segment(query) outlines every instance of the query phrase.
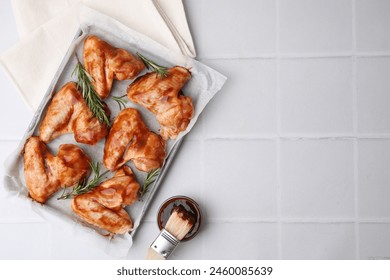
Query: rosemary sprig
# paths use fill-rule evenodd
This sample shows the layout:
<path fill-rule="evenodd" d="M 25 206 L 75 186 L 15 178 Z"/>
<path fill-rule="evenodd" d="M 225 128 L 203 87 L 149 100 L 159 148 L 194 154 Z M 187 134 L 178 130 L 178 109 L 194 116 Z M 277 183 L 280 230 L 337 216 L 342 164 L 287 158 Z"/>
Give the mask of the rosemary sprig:
<path fill-rule="evenodd" d="M 147 69 L 154 71 L 158 76 L 159 74 L 161 78 L 164 78 L 168 76 L 168 68 L 164 66 L 159 65 L 137 52 L 137 56 L 142 60 Z"/>
<path fill-rule="evenodd" d="M 142 187 L 139 192 L 139 197 L 141 197 L 147 192 L 150 185 L 155 181 L 157 176 L 159 175 L 160 169 L 161 168 L 156 168 L 158 169 L 151 170 L 147 175 L 145 179 Z"/>
<path fill-rule="evenodd" d="M 94 176 L 92 180 L 88 182 L 86 179 L 82 180 L 81 181 L 77 183 L 77 185 L 73 187 L 72 191 L 66 192 L 66 187 L 63 188 L 63 192 L 61 196 L 57 198 L 57 200 L 66 199 L 79 195 L 86 193 L 94 189 L 99 183 L 102 179 L 104 175 L 108 172 L 108 170 L 100 174 L 100 170 L 101 164 L 100 162 L 95 163 L 91 160 L 90 164 L 92 171 L 94 174 Z"/>
<path fill-rule="evenodd" d="M 124 109 L 125 107 L 126 109 L 126 104 L 128 101 L 126 97 L 127 97 L 126 93 L 125 95 L 118 97 L 113 96 L 112 99 L 117 102 L 118 105 L 120 110 Z"/>
<path fill-rule="evenodd" d="M 76 75 L 78 80 L 77 84 L 79 88 L 82 92 L 83 97 L 85 100 L 87 105 L 93 114 L 100 122 L 106 124 L 109 128 L 110 124 L 110 121 L 106 114 L 105 107 L 103 102 L 92 85 L 93 79 L 80 62 L 78 62 L 75 68 L 72 73 L 72 76 Z"/>

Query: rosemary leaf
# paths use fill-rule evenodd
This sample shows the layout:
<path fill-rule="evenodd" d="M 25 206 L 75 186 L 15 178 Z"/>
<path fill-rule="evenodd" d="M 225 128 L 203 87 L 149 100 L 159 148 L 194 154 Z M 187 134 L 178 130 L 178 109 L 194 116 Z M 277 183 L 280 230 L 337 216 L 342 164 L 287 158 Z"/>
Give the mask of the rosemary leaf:
<path fill-rule="evenodd" d="M 145 179 L 142 187 L 140 191 L 139 192 L 139 197 L 141 197 L 147 192 L 150 185 L 155 181 L 157 176 L 159 175 L 160 169 L 161 168 L 156 168 L 158 169 L 151 170 L 147 175 Z"/>
<path fill-rule="evenodd" d="M 110 121 L 106 114 L 105 107 L 103 102 L 95 90 L 93 84 L 92 86 L 93 79 L 85 69 L 79 61 L 72 73 L 72 76 L 76 75 L 78 80 L 77 85 L 81 91 L 82 95 L 85 100 L 87 105 L 93 114 L 101 123 L 106 124 L 109 128 L 110 124 Z"/>
<path fill-rule="evenodd" d="M 118 106 L 119 106 L 119 110 L 121 110 L 125 108 L 126 108 L 126 104 L 128 101 L 126 97 L 127 97 L 126 93 L 125 95 L 118 97 L 113 96 L 112 99 L 117 102 Z"/>
<path fill-rule="evenodd" d="M 100 174 L 100 170 L 101 164 L 100 162 L 95 163 L 91 160 L 90 165 L 94 176 L 92 180 L 88 182 L 84 179 L 79 182 L 73 187 L 72 191 L 66 192 L 66 187 L 63 188 L 63 192 L 60 197 L 57 198 L 57 200 L 66 199 L 89 192 L 92 190 L 99 184 L 103 177 L 108 171 L 103 172 L 105 173 Z"/>
<path fill-rule="evenodd" d="M 137 56 L 142 60 L 147 69 L 151 70 L 157 73 L 162 78 L 164 78 L 168 76 L 168 68 L 164 66 L 159 65 L 137 52 Z"/>

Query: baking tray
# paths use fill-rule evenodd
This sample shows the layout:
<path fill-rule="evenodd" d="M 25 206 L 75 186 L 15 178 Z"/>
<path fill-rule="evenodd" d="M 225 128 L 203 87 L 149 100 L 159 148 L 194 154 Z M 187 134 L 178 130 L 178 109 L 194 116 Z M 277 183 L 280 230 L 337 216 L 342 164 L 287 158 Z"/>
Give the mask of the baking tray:
<path fill-rule="evenodd" d="M 193 127 L 203 109 L 209 101 L 222 86 L 226 78 L 214 70 L 192 59 L 170 51 L 152 40 L 116 22 L 108 24 L 103 21 L 101 22 L 85 23 L 81 25 L 49 87 L 18 148 L 9 158 L 6 163 L 5 187 L 13 194 L 31 203 L 32 208 L 47 220 L 62 224 L 72 225 L 74 235 L 95 239 L 98 244 L 103 242 L 106 249 L 113 244 L 119 245 L 123 248 L 131 248 L 132 238 L 136 233 L 141 223 L 142 219 L 168 170 L 185 136 Z M 99 235 L 95 229 L 81 220 L 72 212 L 69 199 L 61 201 L 56 199 L 60 194 L 61 190 L 55 194 L 43 205 L 31 200 L 28 196 L 28 191 L 25 185 L 23 167 L 23 158 L 22 153 L 25 142 L 31 135 L 38 135 L 39 126 L 53 97 L 65 83 L 76 79 L 71 75 L 78 59 L 82 62 L 82 51 L 84 40 L 89 35 L 96 35 L 113 46 L 125 49 L 134 53 L 139 52 L 161 65 L 170 67 L 178 65 L 191 69 L 192 77 L 183 89 L 184 94 L 190 96 L 194 101 L 195 114 L 186 131 L 181 133 L 176 140 L 167 140 L 167 156 L 158 176 L 145 195 L 134 204 L 126 207 L 126 209 L 134 223 L 134 228 L 129 234 L 118 235 L 111 239 Z M 75 144 L 81 148 L 96 162 L 102 162 L 103 151 L 105 139 L 93 146 L 75 142 L 73 134 L 60 136 L 47 145 L 52 153 L 56 155 L 59 145 L 66 143 Z M 111 118 L 114 119 L 121 109 L 111 97 L 125 95 L 127 86 L 134 80 L 119 81 L 115 80 L 110 95 L 105 101 L 111 111 Z M 149 129 L 158 133 L 159 125 L 154 115 L 142 107 L 128 100 L 126 107 L 138 109 Z M 141 186 L 147 173 L 137 170 L 131 162 L 127 163 L 132 169 L 138 182 Z M 110 172 L 104 178 L 111 178 L 114 174 Z M 144 74 L 149 70 L 145 70 L 139 74 Z M 128 246 L 123 246 L 125 241 Z"/>

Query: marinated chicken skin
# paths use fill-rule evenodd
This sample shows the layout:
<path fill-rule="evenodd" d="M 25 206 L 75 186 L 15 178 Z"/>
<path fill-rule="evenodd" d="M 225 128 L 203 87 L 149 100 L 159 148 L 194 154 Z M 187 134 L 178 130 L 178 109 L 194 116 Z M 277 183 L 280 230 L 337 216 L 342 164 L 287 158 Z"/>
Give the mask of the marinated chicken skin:
<path fill-rule="evenodd" d="M 103 161 L 105 166 L 112 171 L 117 169 L 123 165 L 128 161 L 132 160 L 136 168 L 139 170 L 147 172 L 153 169 L 161 167 L 164 161 L 166 155 L 165 148 L 165 141 L 158 135 L 150 131 L 143 121 L 139 112 L 133 108 L 129 108 L 121 111 L 114 121 L 105 143 Z"/>
<path fill-rule="evenodd" d="M 115 173 L 114 177 L 105 181 L 88 193 L 77 196 L 73 199 L 71 206 L 73 211 L 84 220 L 88 223 L 115 234 L 123 234 L 128 232 L 132 229 L 133 225 L 132 221 L 128 214 L 123 208 L 127 205 L 133 204 L 137 199 L 140 186 L 135 179 L 130 167 L 124 166 Z"/>
<path fill-rule="evenodd" d="M 49 106 L 46 114 L 41 124 L 39 131 L 39 136 L 42 141 L 47 143 L 60 136 L 63 134 L 74 133 L 74 137 L 77 142 L 93 145 L 106 136 L 108 132 L 106 125 L 101 123 L 98 119 L 94 117 L 74 82 L 69 82 L 62 87 L 52 100 Z"/>
<path fill-rule="evenodd" d="M 75 185 L 80 180 L 89 175 L 90 167 L 89 163 L 90 159 L 80 148 L 75 145 L 69 144 L 64 144 L 60 146 L 57 155 L 53 156 L 49 151 L 45 143 L 41 142 L 38 137 L 30 137 L 27 141 L 24 148 L 24 174 L 27 187 L 32 198 L 41 203 L 45 203 L 47 199 L 61 188 Z"/>
<path fill-rule="evenodd" d="M 172 68 L 168 69 L 168 75 L 164 78 L 152 72 L 146 74 L 136 79 L 127 89 L 127 96 L 132 101 L 143 106 L 154 114 L 161 126 L 161 134 L 164 139 L 175 139 L 180 132 L 186 129 L 193 115 L 194 110 L 192 100 L 190 97 L 181 95 L 181 89 L 191 77 L 191 73 L 184 67 L 177 66 Z"/>
<path fill-rule="evenodd" d="M 107 98 L 110 93 L 112 85 L 114 79 L 121 80 L 132 79 L 136 77 L 145 67 L 142 61 L 137 57 L 131 53 L 123 49 L 113 47 L 113 46 L 93 35 L 91 35 L 85 39 L 83 53 L 84 67 L 94 80 L 93 84 L 98 95 L 103 99 Z"/>

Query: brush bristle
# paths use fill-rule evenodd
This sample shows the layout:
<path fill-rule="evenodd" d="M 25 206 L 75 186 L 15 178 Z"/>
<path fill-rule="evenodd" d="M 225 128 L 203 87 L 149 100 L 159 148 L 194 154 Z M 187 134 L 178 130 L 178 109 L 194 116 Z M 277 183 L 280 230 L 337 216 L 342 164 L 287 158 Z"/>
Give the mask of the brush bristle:
<path fill-rule="evenodd" d="M 146 259 L 149 260 L 165 260 L 165 258 L 154 250 L 155 249 L 149 248 L 147 254 Z"/>
<path fill-rule="evenodd" d="M 175 206 L 172 213 L 165 226 L 165 229 L 179 240 L 182 240 L 192 228 L 195 222 L 195 218 L 193 214 L 193 213 L 186 211 L 184 207 L 181 205 L 177 206 Z"/>

